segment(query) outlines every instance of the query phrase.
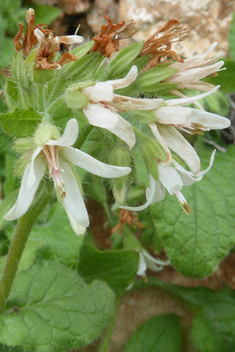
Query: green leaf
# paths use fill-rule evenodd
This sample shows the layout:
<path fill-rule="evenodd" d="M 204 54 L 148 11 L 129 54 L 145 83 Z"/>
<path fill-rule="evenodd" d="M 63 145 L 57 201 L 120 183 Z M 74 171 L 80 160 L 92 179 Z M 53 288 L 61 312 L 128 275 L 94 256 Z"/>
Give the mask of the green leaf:
<path fill-rule="evenodd" d="M 35 24 L 45 23 L 47 25 L 51 24 L 51 22 L 59 16 L 62 12 L 62 10 L 57 7 L 54 7 L 46 5 L 39 5 L 33 4 L 32 6 L 35 11 Z"/>
<path fill-rule="evenodd" d="M 127 345 L 126 344 L 125 352 L 180 352 L 181 344 L 181 333 L 180 326 L 179 317 L 173 314 L 169 314 L 165 315 L 160 315 L 148 320 L 144 323 L 135 331 Z"/>
<path fill-rule="evenodd" d="M 232 58 L 234 62 L 235 60 L 235 13 L 234 11 L 233 16 L 232 21 L 231 21 L 229 33 L 228 38 L 229 49 L 231 58 Z"/>
<path fill-rule="evenodd" d="M 1 335 L 0 339 L 1 343 L 11 346 L 21 345 L 26 350 L 32 350 L 38 352 L 56 352 L 74 348 L 78 348 L 86 344 L 90 343 L 99 336 L 109 320 L 113 312 L 114 295 L 107 285 L 99 281 L 95 281 L 90 285 L 85 285 L 83 280 L 77 276 L 75 272 L 59 264 L 47 262 L 42 266 L 35 266 L 26 272 L 22 271 L 18 274 L 14 282 L 5 312 L 1 316 L 0 320 L 1 328 Z M 17 311 L 13 308 L 17 306 Z"/>
<path fill-rule="evenodd" d="M 225 351 L 229 352 L 229 350 L 222 344 L 221 335 L 216 332 L 211 323 L 203 314 L 199 314 L 194 318 L 191 332 L 194 345 L 202 352 L 225 352 Z"/>
<path fill-rule="evenodd" d="M 23 109 L 15 108 L 12 112 L 6 113 L 2 113 L 0 116 L 0 121 L 2 129 L 8 134 L 15 137 L 20 138 L 28 137 L 33 134 L 34 134 L 36 128 L 37 128 L 41 121 L 41 117 L 39 113 L 34 110 L 33 108 Z"/>
<path fill-rule="evenodd" d="M 91 50 L 95 43 L 93 40 L 86 43 L 87 44 L 82 45 L 77 48 L 73 50 L 72 50 L 71 54 L 72 54 L 78 57 L 79 58 L 83 57 L 84 56 Z"/>
<path fill-rule="evenodd" d="M 158 65 L 157 67 L 153 68 L 142 73 L 141 74 L 137 79 L 138 85 L 142 90 L 149 89 L 150 89 L 151 86 L 154 87 L 155 83 L 162 81 L 176 73 L 178 71 L 177 69 L 165 67 L 165 65 Z M 155 88 L 151 89 L 154 90 L 154 89 Z"/>
<path fill-rule="evenodd" d="M 227 59 L 223 59 L 224 63 L 223 69 L 225 66 L 226 70 L 218 71 L 218 76 L 215 77 L 205 78 L 204 81 L 211 83 L 214 85 L 220 85 L 223 92 L 227 94 L 235 92 L 235 73 L 234 75 L 235 69 L 235 62 L 231 60 Z"/>
<path fill-rule="evenodd" d="M 21 348 L 23 347 L 18 346 L 14 347 L 15 348 L 9 347 L 5 345 L 0 344 L 0 352 L 23 352 L 25 351 Z"/>
<path fill-rule="evenodd" d="M 123 294 L 124 290 L 132 283 L 136 275 L 138 269 L 139 257 L 138 253 L 134 251 L 120 251 L 116 250 L 110 251 L 99 251 L 93 247 L 85 245 L 81 247 L 79 258 L 78 272 L 83 278 L 87 283 L 91 283 L 95 279 L 99 279 L 105 281 L 110 287 L 118 296 Z"/>
<path fill-rule="evenodd" d="M 150 206 L 153 220 L 156 228 L 165 248 L 167 254 L 171 262 L 177 270 L 187 277 L 197 278 L 204 277 L 212 273 L 216 268 L 219 263 L 229 252 L 235 243 L 234 233 L 235 227 L 235 195 L 234 191 L 235 187 L 235 169 L 234 165 L 235 151 L 235 146 L 230 146 L 226 154 L 217 152 L 214 164 L 209 173 L 204 176 L 203 180 L 188 187 L 184 187 L 183 194 L 192 208 L 192 213 L 188 216 L 183 212 L 175 197 L 168 195 L 164 201 Z M 204 165 L 208 165 L 209 159 L 205 154 L 201 159 Z"/>
<path fill-rule="evenodd" d="M 79 251 L 81 245 L 83 240 L 83 236 L 77 236 L 74 232 L 72 228 L 65 212 L 63 208 L 60 204 L 56 203 L 53 206 L 49 215 L 50 218 L 48 222 L 40 226 L 34 226 L 34 227 L 30 235 L 30 239 L 43 242 L 43 246 L 39 249 L 38 254 L 39 258 L 43 259 L 47 256 L 47 259 L 59 261 L 63 264 L 74 269 L 76 269 L 78 261 Z"/>
<path fill-rule="evenodd" d="M 141 289 L 153 285 L 158 287 L 166 292 L 170 293 L 171 297 L 182 304 L 190 311 L 190 313 L 194 312 L 195 316 L 191 332 L 193 341 L 196 347 L 202 352 L 232 352 L 235 348 L 235 323 L 234 319 L 235 313 L 235 292 L 229 287 L 225 287 L 219 290 L 213 290 L 203 287 L 193 288 L 183 287 L 166 283 L 155 278 L 148 278 L 147 284 L 140 280 L 134 284 L 133 289 Z"/>
<path fill-rule="evenodd" d="M 55 123 L 55 125 L 63 129 L 64 129 L 69 119 L 71 119 L 75 117 L 75 112 L 67 106 L 67 105 L 63 97 L 60 97 L 54 101 L 49 107 L 47 111 L 47 113 L 51 116 Z"/>
<path fill-rule="evenodd" d="M 6 80 L 6 84 L 4 90 L 5 99 L 9 109 L 12 110 L 16 107 L 18 107 L 23 108 L 22 104 L 19 98 L 19 89 L 17 84 L 15 80 L 10 77 Z"/>
<path fill-rule="evenodd" d="M 120 51 L 118 53 L 111 62 L 110 65 L 109 78 L 112 78 L 123 72 L 130 64 L 139 54 L 143 46 L 143 42 L 139 42 L 141 43 L 136 43 L 132 45 L 128 46 Z"/>
<path fill-rule="evenodd" d="M 145 124 L 153 123 L 156 122 L 157 118 L 151 111 L 145 110 L 146 111 L 140 110 L 131 110 L 127 113 L 132 115 L 130 116 L 135 119 L 138 123 Z"/>
<path fill-rule="evenodd" d="M 67 80 L 72 78 L 74 81 L 82 78 L 86 75 L 89 74 L 91 75 L 96 66 L 102 59 L 99 52 L 95 52 L 88 54 L 83 57 L 79 58 L 77 61 L 73 62 L 69 65 L 67 69 L 65 67 L 65 76 Z"/>
<path fill-rule="evenodd" d="M 14 52 L 14 48 L 13 39 L 2 37 L 0 41 L 0 53 L 1 51 L 0 59 L 0 69 L 5 68 L 10 65 L 11 61 L 12 61 Z"/>

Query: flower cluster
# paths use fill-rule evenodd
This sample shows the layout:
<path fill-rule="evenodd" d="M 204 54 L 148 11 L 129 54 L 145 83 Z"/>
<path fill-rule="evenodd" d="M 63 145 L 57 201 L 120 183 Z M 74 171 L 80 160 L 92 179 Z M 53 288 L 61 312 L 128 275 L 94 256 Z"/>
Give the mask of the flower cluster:
<path fill-rule="evenodd" d="M 9 95 L 6 87 L 5 94 L 11 115 L 17 108 L 33 110 L 39 125 L 29 137 L 33 141 L 22 158 L 26 160 L 19 194 L 16 203 L 5 216 L 5 220 L 13 220 L 25 214 L 31 205 L 40 183 L 48 168 L 49 175 L 53 180 L 58 199 L 64 207 L 75 232 L 81 234 L 90 223 L 83 198 L 81 183 L 75 165 L 101 177 L 110 178 L 114 196 L 119 201 L 121 208 L 133 211 L 145 209 L 149 205 L 164 199 L 166 190 L 177 198 L 186 213 L 190 213 L 191 209 L 181 192 L 182 188 L 202 179 L 212 166 L 215 155 L 213 151 L 208 168 L 202 172 L 199 158 L 194 148 L 182 133 L 201 134 L 205 131 L 227 128 L 230 124 L 229 120 L 221 116 L 199 109 L 186 106 L 215 93 L 218 88 L 200 79 L 213 75 L 221 69 L 223 62 L 209 56 L 217 43 L 212 44 L 205 52 L 189 59 L 183 60 L 172 48 L 173 43 L 187 38 L 187 30 L 174 18 L 143 43 L 138 43 L 119 51 L 119 41 L 132 36 L 136 32 L 134 20 L 115 24 L 107 17 L 108 25 L 103 25 L 100 32 L 92 41 L 70 52 L 60 54 L 60 44 L 79 44 L 84 39 L 78 35 L 58 37 L 42 24 L 35 26 L 34 12 L 31 8 L 26 16 L 27 28 L 25 36 L 22 24 L 15 38 L 15 45 L 18 55 L 14 65 L 19 64 L 20 70 L 12 70 L 14 83 L 21 90 Z M 138 182 L 135 176 L 136 162 L 135 153 L 138 153 L 149 176 L 150 187 L 146 189 L 147 204 L 136 207 L 124 205 L 127 189 Z M 101 133 L 103 139 L 109 143 L 107 150 L 102 150 L 102 159 L 110 164 L 99 161 L 81 150 L 71 147 L 77 140 L 80 123 L 84 128 L 83 133 L 89 125 L 94 127 L 90 141 L 95 141 L 94 145 L 99 146 Z M 191 97 L 184 96 L 180 89 L 199 89 L 204 93 Z M 177 94 L 179 98 L 165 97 L 166 90 L 170 94 Z M 21 71 L 27 76 L 23 79 L 19 76 Z M 61 127 L 65 127 L 64 134 L 60 136 Z M 26 63 L 29 54 L 33 59 Z M 23 141 L 19 139 L 16 145 L 20 145 Z M 13 95 L 18 98 L 12 100 Z M 146 252 L 141 252 L 144 257 Z"/>

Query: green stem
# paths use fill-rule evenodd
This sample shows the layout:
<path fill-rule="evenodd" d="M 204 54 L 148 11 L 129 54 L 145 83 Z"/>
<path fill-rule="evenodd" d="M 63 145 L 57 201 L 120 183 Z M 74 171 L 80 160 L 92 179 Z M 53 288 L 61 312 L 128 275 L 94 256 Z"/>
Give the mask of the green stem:
<path fill-rule="evenodd" d="M 94 126 L 88 125 L 84 127 L 79 133 L 79 137 L 76 142 L 73 146 L 75 148 L 80 149 L 84 142 L 87 138 L 91 131 L 93 127 Z"/>
<path fill-rule="evenodd" d="M 110 341 L 114 326 L 116 318 L 116 314 L 119 306 L 119 300 L 117 300 L 115 306 L 115 311 L 109 325 L 106 329 L 103 336 L 99 347 L 98 352 L 107 352 L 107 351 Z"/>
<path fill-rule="evenodd" d="M 3 312 L 16 274 L 21 257 L 31 230 L 37 219 L 47 204 L 51 197 L 51 193 L 48 186 L 47 191 L 45 188 L 41 189 L 40 193 L 37 200 L 33 206 L 29 208 L 26 214 L 21 217 L 18 222 L 14 236 L 10 246 L 7 258 L 0 282 L 0 313 Z"/>

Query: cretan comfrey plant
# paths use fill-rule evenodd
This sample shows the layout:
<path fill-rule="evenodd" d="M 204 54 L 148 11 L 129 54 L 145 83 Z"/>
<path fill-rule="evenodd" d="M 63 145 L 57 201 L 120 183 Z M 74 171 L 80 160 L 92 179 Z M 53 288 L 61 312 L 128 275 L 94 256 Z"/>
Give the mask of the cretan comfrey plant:
<path fill-rule="evenodd" d="M 0 175 L 2 180 L 4 198 L 0 205 L 0 261 L 0 343 L 9 347 L 22 346 L 23 350 L 39 352 L 65 351 L 80 348 L 98 338 L 109 322 L 97 351 L 107 352 L 115 317 L 114 310 L 125 291 L 135 286 L 135 275 L 143 277 L 146 283 L 149 272 L 171 272 L 176 269 L 188 277 L 201 277 L 210 275 L 220 261 L 235 244 L 230 231 L 224 226 L 226 215 L 230 216 L 228 226 L 234 222 L 232 192 L 228 189 L 232 167 L 227 167 L 228 157 L 205 147 L 200 136 L 213 130 L 221 130 L 229 127 L 230 121 L 225 117 L 191 106 L 216 93 L 219 87 L 202 81 L 205 77 L 212 77 L 222 70 L 223 62 L 211 56 L 216 44 L 212 44 L 205 52 L 184 60 L 174 48 L 174 43 L 188 38 L 188 30 L 175 19 L 169 20 L 161 29 L 157 29 L 146 41 L 130 45 L 121 50 L 120 41 L 133 36 L 136 32 L 134 20 L 115 24 L 105 15 L 107 22 L 92 40 L 84 44 L 80 35 L 57 36 L 43 24 L 35 25 L 34 10 L 30 8 L 26 15 L 26 29 L 20 24 L 14 42 L 16 51 L 11 61 L 3 92 L 4 111 L 0 115 L 1 134 L 0 139 L 5 151 L 0 153 L 1 166 Z M 203 93 L 188 97 L 189 89 L 197 89 Z M 67 52 L 62 51 L 61 44 L 66 44 Z M 176 197 L 184 211 L 177 205 Z M 210 217 L 210 227 L 206 227 Z"/>

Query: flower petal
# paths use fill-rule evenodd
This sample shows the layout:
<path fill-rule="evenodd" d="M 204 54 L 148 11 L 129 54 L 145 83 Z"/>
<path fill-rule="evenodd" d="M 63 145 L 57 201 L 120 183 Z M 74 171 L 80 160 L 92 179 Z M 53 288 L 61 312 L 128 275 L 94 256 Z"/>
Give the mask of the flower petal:
<path fill-rule="evenodd" d="M 66 147 L 61 149 L 61 154 L 65 160 L 69 161 L 73 164 L 78 166 L 96 175 L 107 178 L 114 178 L 127 175 L 131 172 L 131 168 L 127 167 L 120 167 L 106 164 L 101 162 L 89 155 L 85 153 L 80 150 L 69 147 Z M 63 180 L 64 178 L 62 174 Z"/>
<path fill-rule="evenodd" d="M 175 99 L 170 99 L 164 102 L 168 105 L 166 106 L 182 106 L 193 103 L 198 100 L 203 98 L 211 94 L 216 92 L 219 88 L 221 86 L 217 86 L 215 87 L 209 91 L 198 95 L 196 96 L 183 98 Z"/>
<path fill-rule="evenodd" d="M 144 256 L 146 262 L 147 259 L 149 261 L 147 261 L 147 265 L 151 270 L 151 268 L 148 264 L 150 262 L 154 263 L 158 265 L 166 265 L 170 264 L 170 260 L 169 259 L 165 260 L 160 259 L 156 258 L 155 258 L 148 253 L 144 248 L 142 251 L 142 252 Z"/>
<path fill-rule="evenodd" d="M 33 186 L 36 181 L 36 176 L 37 178 L 36 172 L 36 168 L 35 161 L 36 159 L 39 155 L 43 147 L 42 146 L 38 146 L 34 152 L 32 156 L 31 163 L 29 164 L 30 166 L 29 172 L 28 174 L 27 185 L 29 188 Z"/>
<path fill-rule="evenodd" d="M 203 177 L 211 168 L 213 164 L 216 151 L 217 150 L 214 150 L 211 156 L 209 165 L 205 170 L 201 171 L 195 176 L 192 173 L 192 172 L 185 170 L 178 162 L 174 161 L 176 170 L 177 170 L 180 176 L 182 181 L 185 186 L 188 186 L 196 182 L 200 181 Z"/>
<path fill-rule="evenodd" d="M 148 99 L 134 98 L 120 95 L 114 94 L 114 98 L 111 104 L 113 106 L 118 110 L 122 110 L 126 111 L 131 110 L 152 110 L 157 108 L 163 104 L 165 100 L 161 99 Z"/>
<path fill-rule="evenodd" d="M 143 254 L 140 251 L 139 253 L 139 261 L 137 275 L 145 277 L 145 273 L 147 269 L 147 266 L 145 262 Z"/>
<path fill-rule="evenodd" d="M 183 183 L 177 171 L 174 167 L 168 166 L 168 167 L 160 165 L 162 164 L 160 163 L 158 168 L 159 172 L 159 179 L 162 184 L 172 196 L 174 194 L 178 191 L 181 190 L 184 184 Z"/>
<path fill-rule="evenodd" d="M 99 82 L 92 86 L 82 89 L 82 93 L 92 102 L 96 103 L 97 102 L 111 102 L 113 99 L 114 98 L 113 89 L 112 85 L 107 81 L 108 82 Z"/>
<path fill-rule="evenodd" d="M 78 136 L 78 123 L 76 119 L 70 119 L 67 124 L 66 126 L 63 134 L 59 140 L 49 140 L 46 144 L 46 145 L 65 146 L 69 146 L 73 145 L 76 141 Z"/>
<path fill-rule="evenodd" d="M 59 156 L 59 164 L 64 171 L 62 174 L 63 179 L 65 188 L 66 196 L 63 200 L 63 204 L 66 210 L 77 223 L 86 228 L 89 224 L 89 220 L 87 211 L 82 197 L 76 180 L 72 170 L 70 166 L 63 158 Z"/>
<path fill-rule="evenodd" d="M 84 227 L 77 222 L 70 213 L 67 208 L 64 202 L 63 201 L 63 205 L 69 219 L 71 226 L 76 234 L 79 235 L 84 235 L 85 231 L 86 231 L 86 227 Z"/>
<path fill-rule="evenodd" d="M 169 148 L 179 155 L 180 158 L 185 161 L 185 162 L 189 167 L 193 173 L 195 175 L 199 173 L 200 169 L 200 160 L 196 152 L 190 143 L 172 126 L 168 125 L 158 125 L 159 132 Z"/>
<path fill-rule="evenodd" d="M 32 187 L 28 187 L 27 183 L 29 176 L 30 172 L 31 164 L 28 164 L 25 170 L 22 180 L 20 188 L 18 197 L 15 204 L 13 206 L 9 211 L 4 217 L 5 220 L 13 220 L 18 218 L 25 214 L 29 208 L 33 200 L 35 194 L 38 188 L 39 184 L 41 180 L 44 175 L 46 169 L 46 165 L 42 157 L 40 155 L 35 161 L 35 167 L 34 165 L 35 171 L 35 176 L 36 174 L 35 182 L 30 186 Z"/>
<path fill-rule="evenodd" d="M 158 130 L 157 124 L 153 123 L 152 122 L 149 126 L 151 130 L 155 137 L 161 145 L 165 151 L 167 155 L 168 156 L 166 161 L 163 163 L 168 166 L 172 164 L 172 156 L 170 151 L 167 145 L 164 140 L 160 134 Z"/>
<path fill-rule="evenodd" d="M 161 107 L 152 111 L 157 118 L 157 123 L 166 124 L 180 124 L 186 122 L 191 113 L 191 109 L 189 108 L 179 106 L 171 107 L 165 106 L 167 107 Z"/>
<path fill-rule="evenodd" d="M 202 110 L 194 109 L 190 108 L 191 112 L 190 116 L 188 116 L 187 121 L 190 122 L 194 122 L 202 124 L 205 129 L 209 129 L 211 130 L 228 128 L 230 126 L 231 122 L 230 120 L 226 118 L 219 115 L 207 112 Z"/>
<path fill-rule="evenodd" d="M 118 137 L 125 142 L 126 142 L 130 150 L 135 144 L 136 140 L 135 135 L 132 128 L 131 124 L 123 118 L 118 114 L 116 114 L 118 118 L 118 120 L 114 128 L 105 128 L 109 131 Z"/>
<path fill-rule="evenodd" d="M 117 115 L 113 112 L 99 104 L 93 103 L 88 103 L 83 109 L 83 111 L 88 120 L 91 125 L 103 128 L 111 128 L 115 127 L 116 123 L 117 123 L 118 119 Z"/>
<path fill-rule="evenodd" d="M 138 69 L 136 65 L 132 66 L 129 72 L 125 77 L 121 79 L 112 80 L 106 81 L 112 85 L 113 89 L 124 88 L 128 86 L 134 81 L 136 80 L 138 73 Z"/>

